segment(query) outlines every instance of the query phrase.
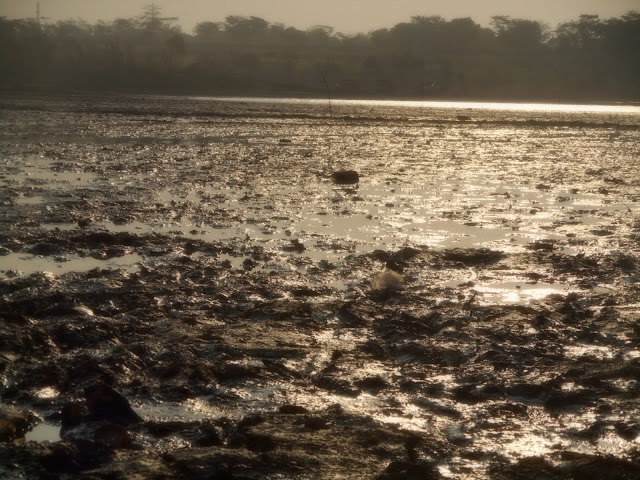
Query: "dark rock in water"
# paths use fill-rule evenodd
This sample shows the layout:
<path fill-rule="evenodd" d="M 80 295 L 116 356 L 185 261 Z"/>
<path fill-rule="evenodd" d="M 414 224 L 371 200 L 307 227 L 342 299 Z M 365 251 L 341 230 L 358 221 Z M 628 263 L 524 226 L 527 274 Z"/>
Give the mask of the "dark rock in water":
<path fill-rule="evenodd" d="M 81 219 L 77 222 L 80 227 L 84 228 L 90 225 L 94 221 L 89 217 Z"/>
<path fill-rule="evenodd" d="M 247 271 L 250 271 L 254 269 L 256 265 L 254 261 L 252 259 L 248 258 L 243 261 L 243 269 Z"/>
<path fill-rule="evenodd" d="M 95 432 L 94 437 L 95 440 L 103 443 L 112 449 L 123 449 L 131 446 L 131 439 L 127 430 L 120 425 L 111 423 L 100 426 Z"/>
<path fill-rule="evenodd" d="M 107 420 L 115 423 L 126 424 L 142 422 L 142 418 L 136 413 L 132 409 L 127 399 L 112 388 L 103 383 L 98 383 L 87 387 L 84 391 L 89 413 L 86 418 L 87 421 L 94 421 Z"/>
<path fill-rule="evenodd" d="M 295 415 L 304 414 L 308 413 L 308 410 L 304 407 L 297 405 L 284 405 L 280 407 L 279 412 L 283 414 L 288 414 Z"/>
<path fill-rule="evenodd" d="M 354 170 L 345 170 L 341 171 L 337 171 L 333 173 L 331 177 L 334 183 L 339 184 L 355 184 L 359 182 L 359 173 Z"/>
<path fill-rule="evenodd" d="M 14 440 L 17 436 L 17 432 L 16 428 L 14 424 L 8 420 L 0 417 L 0 442 L 8 442 Z"/>
<path fill-rule="evenodd" d="M 409 462 L 393 461 L 382 474 L 377 477 L 377 480 L 434 480 L 442 478 L 434 466 L 425 462 L 413 463 Z"/>
<path fill-rule="evenodd" d="M 467 115 L 459 115 L 456 117 L 458 121 L 470 121 L 471 119 L 471 117 Z"/>
<path fill-rule="evenodd" d="M 282 247 L 283 250 L 289 252 L 294 252 L 301 253 L 305 251 L 305 247 L 303 243 L 298 239 L 295 239 L 291 240 L 289 245 Z"/>

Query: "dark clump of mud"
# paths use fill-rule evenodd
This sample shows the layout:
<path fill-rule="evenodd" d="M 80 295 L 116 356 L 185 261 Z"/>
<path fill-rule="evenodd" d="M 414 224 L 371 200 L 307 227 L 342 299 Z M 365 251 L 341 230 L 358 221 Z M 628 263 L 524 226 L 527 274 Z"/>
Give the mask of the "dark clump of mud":
<path fill-rule="evenodd" d="M 201 137 L 201 118 L 146 118 L 143 105 L 133 118 L 101 108 L 92 113 L 68 99 L 45 108 L 28 109 L 28 102 L 6 112 L 25 129 L 24 136 L 2 136 L 0 146 L 8 165 L 0 177 L 0 478 L 193 478 L 200 479 L 325 478 L 416 479 L 640 478 L 640 308 L 638 176 L 627 164 L 637 160 L 637 134 L 632 128 L 616 139 L 620 167 L 598 163 L 611 148 L 609 132 L 593 126 L 587 167 L 567 161 L 556 173 L 519 163 L 511 172 L 497 152 L 506 146 L 502 122 L 497 126 L 458 121 L 451 133 L 430 125 L 409 138 L 362 119 L 349 121 L 310 115 L 305 126 L 266 112 L 238 114 L 206 126 L 207 138 Z M 519 152 L 558 134 L 572 155 L 581 150 L 584 124 L 573 134 L 545 125 L 516 126 L 523 139 Z M 63 131 L 82 109 L 84 123 L 106 135 L 103 140 L 38 138 L 40 128 Z M 408 142 L 404 165 L 389 165 L 385 142 Z M 323 165 L 322 157 L 343 150 L 359 160 L 354 164 Z M 373 288 L 372 279 L 380 271 L 403 280 L 395 288 Z M 135 134 L 163 134 L 179 140 L 136 143 Z M 359 184 L 332 180 L 335 171 L 357 171 Z M 490 185 L 476 175 L 494 168 Z M 615 183 L 616 169 L 634 173 Z M 425 182 L 443 182 L 426 191 Z M 428 133 L 433 141 L 417 144 Z M 120 137 L 129 128 L 133 138 Z"/>

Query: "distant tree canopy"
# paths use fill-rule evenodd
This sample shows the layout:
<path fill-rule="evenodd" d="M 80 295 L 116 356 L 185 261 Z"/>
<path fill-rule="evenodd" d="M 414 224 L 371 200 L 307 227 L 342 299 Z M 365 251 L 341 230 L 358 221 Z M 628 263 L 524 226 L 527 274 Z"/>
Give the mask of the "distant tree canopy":
<path fill-rule="evenodd" d="M 342 35 L 329 26 L 317 25 L 301 30 L 253 16 L 228 16 L 222 21 L 202 20 L 189 35 L 181 30 L 176 17 L 164 17 L 159 6 L 148 4 L 138 17 L 90 24 L 78 19 L 39 24 L 35 19 L 10 20 L 0 17 L 0 88 L 48 88 L 262 95 L 323 95 L 323 74 L 335 95 L 363 96 L 545 100 L 640 100 L 640 12 L 631 11 L 619 18 L 603 19 L 595 15 L 581 15 L 578 19 L 560 24 L 553 30 L 538 21 L 500 16 L 493 17 L 488 29 L 468 18 L 444 19 L 439 16 L 417 16 L 391 27 L 354 35 Z"/>

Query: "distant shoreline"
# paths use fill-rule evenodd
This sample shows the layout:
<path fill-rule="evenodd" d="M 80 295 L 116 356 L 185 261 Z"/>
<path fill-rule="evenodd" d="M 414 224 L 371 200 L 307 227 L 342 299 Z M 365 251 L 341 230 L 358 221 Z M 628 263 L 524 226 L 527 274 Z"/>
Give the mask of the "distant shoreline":
<path fill-rule="evenodd" d="M 317 102 L 328 101 L 327 97 L 315 92 L 269 93 L 259 93 L 254 91 L 238 92 L 213 92 L 129 89 L 122 90 L 80 89 L 69 89 L 47 85 L 33 85 L 20 87 L 0 87 L 0 97 L 4 95 L 63 95 L 137 96 L 185 97 L 194 98 L 209 98 L 224 101 L 234 101 L 240 99 L 250 99 L 271 101 L 298 100 Z M 640 106 L 640 101 L 634 100 L 609 99 L 601 98 L 560 98 L 538 97 L 489 97 L 476 96 L 470 97 L 450 96 L 434 97 L 396 96 L 368 95 L 347 95 L 331 98 L 331 102 L 366 102 L 370 101 L 399 102 L 422 102 L 426 105 L 433 103 L 480 103 L 554 105 L 617 106 Z"/>

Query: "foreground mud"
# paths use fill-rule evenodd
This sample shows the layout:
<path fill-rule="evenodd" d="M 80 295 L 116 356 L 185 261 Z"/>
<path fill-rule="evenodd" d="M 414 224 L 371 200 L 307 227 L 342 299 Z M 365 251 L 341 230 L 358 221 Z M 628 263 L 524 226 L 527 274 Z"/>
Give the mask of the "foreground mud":
<path fill-rule="evenodd" d="M 245 104 L 175 99 L 73 98 L 3 98 L 0 185 L 0 475 L 4 478 L 476 478 L 640 478 L 640 285 L 639 128 L 637 117 L 472 111 L 462 119 L 458 111 L 339 110 L 331 119 L 321 106 Z M 373 290 L 372 277 L 386 267 L 402 274 L 404 289 Z M 335 184 L 331 173 L 347 169 L 359 172 L 359 184 Z"/>

